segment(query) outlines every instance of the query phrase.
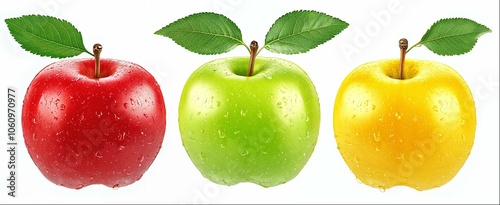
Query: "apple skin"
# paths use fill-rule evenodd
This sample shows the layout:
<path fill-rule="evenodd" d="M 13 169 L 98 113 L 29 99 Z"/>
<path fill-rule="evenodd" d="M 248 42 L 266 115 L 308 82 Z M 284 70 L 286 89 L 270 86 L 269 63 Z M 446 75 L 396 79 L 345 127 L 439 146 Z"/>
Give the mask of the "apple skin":
<path fill-rule="evenodd" d="M 470 90 L 463 78 L 452 68 L 444 64 L 432 61 L 407 59 L 405 63 L 404 80 L 396 79 L 399 71 L 399 59 L 390 59 L 366 63 L 353 70 L 345 79 L 339 88 L 335 102 L 333 120 L 335 136 L 339 151 L 346 163 L 360 182 L 384 190 L 398 185 L 411 187 L 417 190 L 426 190 L 442 186 L 454 178 L 464 164 L 470 153 L 474 142 L 476 125 L 476 112 L 474 100 Z"/>
<path fill-rule="evenodd" d="M 101 60 L 101 78 L 94 78 L 95 59 L 72 59 L 59 61 L 49 65 L 39 72 L 29 86 L 23 102 L 22 113 L 22 125 L 25 144 L 34 163 L 45 177 L 55 184 L 74 189 L 79 189 L 92 184 L 101 184 L 114 188 L 126 186 L 140 179 L 154 161 L 162 145 L 166 126 L 166 111 L 163 97 L 159 86 L 153 76 L 140 66 L 136 64 L 120 60 L 106 59 Z"/>
<path fill-rule="evenodd" d="M 299 66 L 283 59 L 260 57 L 256 58 L 253 77 L 246 77 L 249 64 L 249 57 L 233 57 L 215 60 L 205 64 L 192 73 L 185 85 L 181 97 L 179 107 L 179 126 L 183 145 L 193 163 L 204 176 L 213 182 L 224 185 L 233 185 L 243 182 L 251 182 L 266 187 L 276 186 L 287 182 L 294 178 L 303 168 L 313 152 L 318 137 L 320 121 L 320 111 L 319 100 L 314 86 L 308 76 Z"/>

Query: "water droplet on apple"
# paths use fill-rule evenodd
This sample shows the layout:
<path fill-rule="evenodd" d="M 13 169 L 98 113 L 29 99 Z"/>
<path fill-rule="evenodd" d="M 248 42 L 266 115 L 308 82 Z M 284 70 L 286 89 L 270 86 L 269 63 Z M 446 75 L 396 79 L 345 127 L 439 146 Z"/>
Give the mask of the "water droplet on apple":
<path fill-rule="evenodd" d="M 438 106 L 434 106 L 433 109 L 435 112 L 438 112 L 439 110 Z"/>
<path fill-rule="evenodd" d="M 282 103 L 280 102 L 278 102 L 277 105 L 278 108 L 282 108 Z"/>
<path fill-rule="evenodd" d="M 245 156 L 249 154 L 248 150 L 246 149 L 242 149 L 241 151 L 240 149 L 240 154 L 241 156 Z"/>
<path fill-rule="evenodd" d="M 272 76 L 269 76 L 265 74 L 262 75 L 267 79 L 270 80 L 272 79 Z"/>
<path fill-rule="evenodd" d="M 380 142 L 381 139 L 380 134 L 377 134 L 373 133 L 373 137 L 375 142 Z"/>
<path fill-rule="evenodd" d="M 124 131 L 122 134 L 118 134 L 118 140 L 121 141 L 125 139 L 126 134 Z"/>
<path fill-rule="evenodd" d="M 464 134 L 462 134 L 462 140 L 465 141 L 466 139 L 466 135 Z"/>
<path fill-rule="evenodd" d="M 37 140 L 36 135 L 37 134 L 33 133 L 32 138 L 33 140 Z"/>
<path fill-rule="evenodd" d="M 466 121 L 463 119 L 462 120 L 461 125 L 463 126 L 464 125 Z"/>
<path fill-rule="evenodd" d="M 248 111 L 242 110 L 240 112 L 241 116 L 245 117 L 247 112 Z"/>
<path fill-rule="evenodd" d="M 219 137 L 221 138 L 225 138 L 226 136 L 224 132 L 219 130 L 218 131 Z"/>
<path fill-rule="evenodd" d="M 201 160 L 202 164 L 205 164 L 205 155 L 202 151 L 199 156 L 200 160 Z"/>
<path fill-rule="evenodd" d="M 142 115 L 147 118 L 150 117 L 145 113 Z"/>
<path fill-rule="evenodd" d="M 221 148 L 225 148 L 225 147 L 224 143 L 222 143 L 220 144 Z"/>
<path fill-rule="evenodd" d="M 124 109 L 128 109 L 128 103 L 124 103 Z"/>
<path fill-rule="evenodd" d="M 217 108 L 218 107 L 220 107 L 221 103 L 220 101 L 216 101 Z"/>
<path fill-rule="evenodd" d="M 113 190 L 118 190 L 119 186 L 118 184 L 117 184 L 113 186 Z M 129 70 L 129 72 L 130 72 L 130 71 Z"/>
<path fill-rule="evenodd" d="M 125 147 L 126 146 L 120 145 L 118 148 L 119 151 L 122 151 Z"/>
<path fill-rule="evenodd" d="M 352 117 L 352 119 L 356 118 L 356 115 L 352 115 L 351 119 Z"/>
<path fill-rule="evenodd" d="M 356 154 L 354 157 L 354 161 L 357 165 L 359 162 L 359 158 Z"/>
<path fill-rule="evenodd" d="M 263 116 L 262 112 L 260 110 L 258 113 L 258 118 L 260 118 L 260 120 Z"/>
<path fill-rule="evenodd" d="M 198 110 L 197 115 L 201 115 L 201 111 L 199 111 Z"/>
<path fill-rule="evenodd" d="M 305 121 L 308 122 L 310 121 L 310 117 L 308 116 L 307 116 Z"/>
<path fill-rule="evenodd" d="M 202 133 L 205 131 L 202 129 L 199 131 Z"/>
<path fill-rule="evenodd" d="M 377 152 L 381 150 L 379 146 L 378 145 L 375 149 Z"/>
<path fill-rule="evenodd" d="M 100 159 L 101 158 L 103 158 L 103 156 L 98 150 L 95 154 L 96 157 Z"/>
<path fill-rule="evenodd" d="M 362 179 L 356 178 L 356 180 L 359 184 L 363 184 L 364 183 L 360 180 Z"/>
<path fill-rule="evenodd" d="M 60 110 L 65 110 L 65 105 L 64 104 L 60 104 L 59 107 Z"/>
<path fill-rule="evenodd" d="M 382 193 L 386 191 L 386 188 L 381 186 L 378 187 L 378 188 L 381 193 L 382 191 Z"/>
<path fill-rule="evenodd" d="M 34 117 L 32 120 L 33 124 L 37 124 L 36 119 Z"/>
<path fill-rule="evenodd" d="M 376 105 L 372 104 L 372 110 L 375 110 L 376 109 Z"/>
<path fill-rule="evenodd" d="M 399 120 L 401 119 L 401 115 L 403 115 L 397 112 L 395 114 L 396 119 Z"/>

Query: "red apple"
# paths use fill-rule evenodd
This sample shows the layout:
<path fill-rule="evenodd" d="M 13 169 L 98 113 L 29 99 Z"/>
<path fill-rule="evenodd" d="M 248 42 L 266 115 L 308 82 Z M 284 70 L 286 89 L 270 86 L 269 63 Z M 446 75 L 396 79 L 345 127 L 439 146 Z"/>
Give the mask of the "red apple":
<path fill-rule="evenodd" d="M 100 60 L 100 73 L 96 78 L 95 59 L 81 59 L 63 60 L 49 65 L 37 74 L 27 89 L 22 109 L 22 125 L 25 143 L 28 151 L 35 164 L 46 178 L 56 184 L 69 188 L 78 189 L 93 184 L 101 184 L 115 188 L 125 186 L 133 183 L 140 179 L 154 161 L 162 145 L 166 126 L 166 111 L 163 97 L 159 86 L 154 77 L 139 65 L 121 60 L 104 59 Z"/>

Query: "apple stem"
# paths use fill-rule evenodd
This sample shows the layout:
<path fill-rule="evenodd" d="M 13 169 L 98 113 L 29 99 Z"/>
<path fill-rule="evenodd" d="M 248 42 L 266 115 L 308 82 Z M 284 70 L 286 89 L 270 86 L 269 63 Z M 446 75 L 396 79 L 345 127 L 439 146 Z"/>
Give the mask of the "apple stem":
<path fill-rule="evenodd" d="M 400 56 L 400 69 L 399 73 L 400 79 L 404 79 L 403 75 L 404 69 L 404 65 L 406 52 L 408 47 L 408 40 L 405 38 L 403 38 L 399 40 Z"/>
<path fill-rule="evenodd" d="M 249 77 L 253 75 L 254 66 L 255 62 L 255 59 L 257 55 L 259 46 L 257 41 L 253 40 L 250 45 L 250 62 L 247 76 L 249 76 Z"/>
<path fill-rule="evenodd" d="M 95 59 L 95 78 L 99 78 L 100 76 L 100 55 L 102 51 L 102 45 L 97 43 L 93 47 L 93 51 Z"/>

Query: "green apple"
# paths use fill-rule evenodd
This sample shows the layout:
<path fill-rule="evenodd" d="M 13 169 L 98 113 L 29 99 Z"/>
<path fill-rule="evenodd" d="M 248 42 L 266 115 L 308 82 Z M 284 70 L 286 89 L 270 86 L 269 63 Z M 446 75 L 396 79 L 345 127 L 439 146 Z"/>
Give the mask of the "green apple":
<path fill-rule="evenodd" d="M 188 78 L 182 93 L 179 106 L 179 126 L 183 145 L 192 161 L 204 177 L 218 184 L 233 185 L 242 182 L 251 182 L 266 187 L 276 186 L 287 182 L 297 176 L 311 156 L 317 141 L 320 122 L 320 108 L 318 96 L 315 87 L 309 77 L 300 67 L 293 63 L 279 58 L 261 57 L 255 59 L 254 71 L 252 76 L 247 76 L 249 57 L 232 57 L 210 61 L 199 68 Z"/>

